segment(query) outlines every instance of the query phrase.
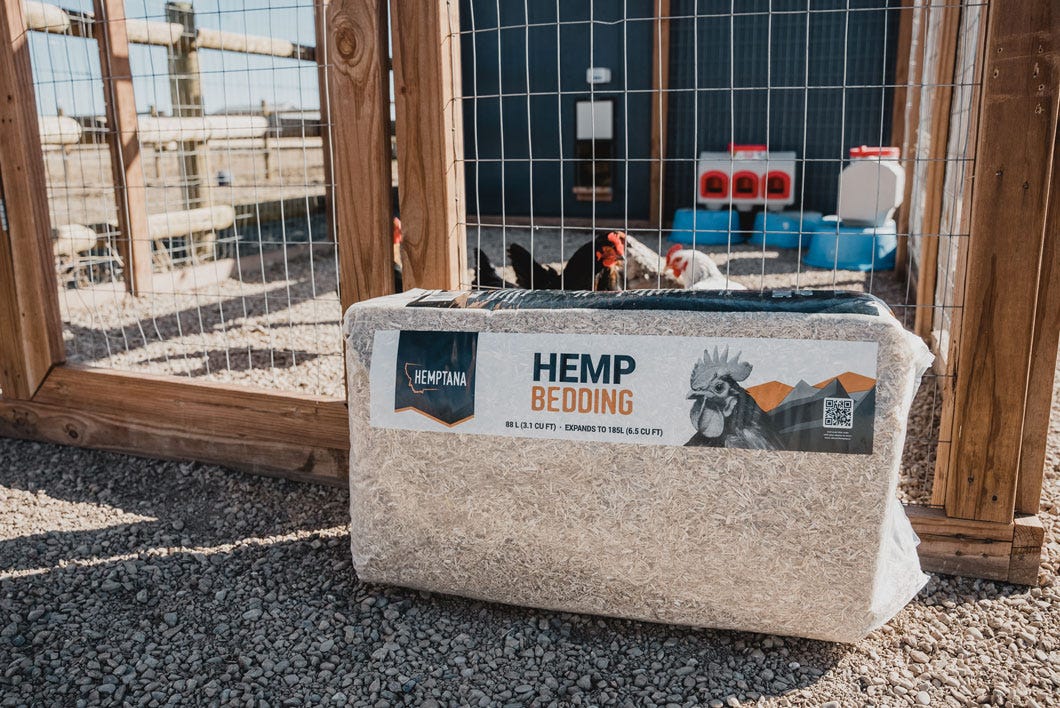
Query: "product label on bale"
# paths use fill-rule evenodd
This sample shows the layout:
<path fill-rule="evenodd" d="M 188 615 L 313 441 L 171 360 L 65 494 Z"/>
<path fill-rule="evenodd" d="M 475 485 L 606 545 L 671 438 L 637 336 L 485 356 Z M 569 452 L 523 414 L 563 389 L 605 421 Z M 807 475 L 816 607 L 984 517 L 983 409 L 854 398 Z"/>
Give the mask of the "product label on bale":
<path fill-rule="evenodd" d="M 867 454 L 872 452 L 876 386 L 877 343 L 873 342 L 566 334 L 413 331 L 380 331 L 375 334 L 371 371 L 371 426 L 411 430 L 643 444 Z"/>

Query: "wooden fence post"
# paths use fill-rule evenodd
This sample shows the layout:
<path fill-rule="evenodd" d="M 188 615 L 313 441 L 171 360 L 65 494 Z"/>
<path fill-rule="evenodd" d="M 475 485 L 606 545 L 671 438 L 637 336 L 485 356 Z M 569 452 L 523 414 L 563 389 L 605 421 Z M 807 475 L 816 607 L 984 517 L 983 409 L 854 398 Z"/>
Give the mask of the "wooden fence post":
<path fill-rule="evenodd" d="M 394 77 L 398 146 L 399 196 L 403 230 L 402 257 L 405 287 L 456 289 L 466 278 L 466 208 L 463 160 L 463 133 L 461 97 L 459 14 L 457 0 L 429 0 L 423 3 L 391 0 Z"/>
<path fill-rule="evenodd" d="M 919 69 L 919 59 L 913 52 L 913 31 L 915 23 L 915 11 L 912 0 L 902 0 L 896 49 L 895 84 L 892 101 L 892 125 L 890 145 L 902 148 L 901 156 L 905 160 L 906 186 L 897 218 L 898 225 L 895 270 L 899 278 L 903 280 L 907 277 L 908 263 L 908 210 L 912 185 L 911 168 L 914 163 L 908 146 L 915 143 L 915 113 L 910 110 L 912 101 L 918 101 L 918 92 L 910 96 L 909 87 Z"/>
<path fill-rule="evenodd" d="M 130 66 L 123 0 L 94 0 L 95 32 L 100 58 L 108 129 L 106 133 L 110 151 L 118 220 L 120 234 L 118 244 L 123 261 L 125 287 L 130 294 L 137 295 L 150 290 L 152 275 L 152 243 L 148 227 L 145 184 L 142 166 L 137 117 Z"/>
<path fill-rule="evenodd" d="M 1028 383 L 1016 500 L 1016 513 L 1037 514 L 1039 510 L 1045 462 L 1046 444 L 1050 424 L 1053 382 L 1056 369 L 1058 344 L 1060 340 L 1060 139 L 1056 139 L 1053 146 L 1051 183 L 1039 281 Z M 1060 70 L 1054 61 L 1054 87 Z M 1057 30 L 1054 24 L 1054 37 Z"/>
<path fill-rule="evenodd" d="M 655 18 L 653 23 L 652 74 L 653 88 L 651 110 L 651 160 L 649 184 L 649 218 L 653 225 L 661 227 L 664 221 L 662 192 L 665 178 L 666 132 L 668 126 L 670 42 L 670 0 L 655 0 Z"/>
<path fill-rule="evenodd" d="M 1037 311 L 1043 284 L 1054 301 L 1056 284 L 1049 274 L 1052 264 L 1043 264 L 1043 253 L 1054 257 L 1056 233 L 1046 232 L 1060 96 L 1060 8 L 1037 0 L 1009 0 L 988 4 L 983 74 L 967 260 L 965 297 L 955 387 L 954 432 L 945 503 L 947 516 L 1007 523 L 1013 520 L 1021 458 L 1032 453 L 1024 444 L 1044 445 L 1044 437 L 1025 440 L 1025 419 L 1031 407 L 1040 412 L 1038 401 L 1046 391 L 1028 392 L 1028 382 L 1044 359 L 1035 353 L 1035 331 L 1044 332 L 1050 314 Z M 1055 339 L 1040 346 L 1056 347 Z"/>
<path fill-rule="evenodd" d="M 919 258 L 914 332 L 925 339 L 931 337 L 935 312 L 935 301 L 941 221 L 953 84 L 961 16 L 961 4 L 947 4 L 941 7 L 930 7 L 931 23 L 940 22 L 936 70 L 933 76 L 924 76 L 924 81 L 932 83 L 929 159 L 926 171 L 923 215 L 920 227 L 921 250 Z"/>
<path fill-rule="evenodd" d="M 387 21 L 386 0 L 317 0 L 317 60 L 321 68 L 321 118 L 328 202 L 329 225 L 338 249 L 340 298 L 343 309 L 360 300 L 393 293 L 391 231 L 391 181 Z"/>
<path fill-rule="evenodd" d="M 63 361 L 64 355 L 45 175 L 34 96 L 32 71 L 21 2 L 9 2 L 0 7 L 0 180 L 0 350 L 0 388 L 5 399 L 28 399 L 34 394 L 53 366 Z"/>
<path fill-rule="evenodd" d="M 170 89 L 174 117 L 204 117 L 200 71 L 196 43 L 196 26 L 193 5 L 189 2 L 167 2 L 165 8 L 167 22 L 183 25 L 184 31 L 170 51 L 168 65 L 170 80 Z M 185 208 L 191 209 L 211 205 L 208 151 L 206 143 L 195 141 L 180 142 L 180 150 Z"/>

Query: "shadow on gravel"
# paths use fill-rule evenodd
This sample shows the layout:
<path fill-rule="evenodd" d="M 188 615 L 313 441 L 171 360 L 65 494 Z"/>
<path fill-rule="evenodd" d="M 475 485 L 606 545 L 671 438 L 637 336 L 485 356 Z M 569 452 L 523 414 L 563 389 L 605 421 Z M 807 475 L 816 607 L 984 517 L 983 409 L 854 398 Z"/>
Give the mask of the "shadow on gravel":
<path fill-rule="evenodd" d="M 359 582 L 352 568 L 346 532 L 346 495 L 338 490 L 240 474 L 198 464 L 166 462 L 0 439 L 0 486 L 84 504 L 72 512 L 87 525 L 99 522 L 92 512 L 119 509 L 155 519 L 85 530 L 32 534 L 0 541 L 0 615 L 0 694 L 47 702 L 167 700 L 205 696 L 208 702 L 255 699 L 297 705 L 335 699 L 335 694 L 372 703 L 418 705 L 430 698 L 462 705 L 530 704 L 697 703 L 734 696 L 743 701 L 790 694 L 812 686 L 850 651 L 848 647 L 807 640 L 688 628 L 518 608 Z M 266 539 L 291 532 L 306 534 L 299 539 Z M 240 541 L 237 547 L 209 551 L 209 547 Z M 50 513 L 71 514 L 59 504 Z"/>
<path fill-rule="evenodd" d="M 734 695 L 745 701 L 787 694 L 811 686 L 846 654 L 847 648 L 826 643 L 731 632 L 700 630 L 519 608 L 358 582 L 351 568 L 346 536 L 322 534 L 303 539 L 203 555 L 177 551 L 165 556 L 87 566 L 57 567 L 45 573 L 0 580 L 0 611 L 11 620 L 0 638 L 0 664 L 7 666 L 8 695 L 131 702 L 148 693 L 161 704 L 173 696 L 204 696 L 212 701 L 253 698 L 270 702 L 313 703 L 342 692 L 351 700 L 416 706 L 431 698 L 462 705 L 545 704 L 601 705 L 629 700 L 634 704 L 701 703 Z M 53 663 L 40 660 L 49 655 L 60 658 Z"/>
<path fill-rule="evenodd" d="M 61 560 L 85 560 L 173 547 L 208 547 L 235 542 L 247 538 L 271 536 L 345 525 L 348 517 L 346 491 L 333 488 L 248 475 L 196 463 L 141 459 L 113 453 L 0 439 L 0 487 L 43 495 L 57 501 L 92 505 L 97 508 L 66 508 L 59 502 L 41 512 L 59 517 L 82 516 L 89 529 L 38 533 L 0 540 L 0 571 L 45 567 Z M 153 520 L 114 524 L 115 509 Z"/>
<path fill-rule="evenodd" d="M 220 371 L 245 371 L 263 369 L 284 369 L 303 365 L 318 358 L 321 353 L 291 349 L 272 349 L 245 347 L 234 347 L 230 349 L 212 349 L 194 353 L 192 360 L 204 362 L 198 367 L 187 371 L 186 375 L 193 377 L 205 376 Z M 165 356 L 140 360 L 138 364 L 155 364 L 168 363 L 175 360 L 179 362 L 181 357 L 171 356 Z"/>

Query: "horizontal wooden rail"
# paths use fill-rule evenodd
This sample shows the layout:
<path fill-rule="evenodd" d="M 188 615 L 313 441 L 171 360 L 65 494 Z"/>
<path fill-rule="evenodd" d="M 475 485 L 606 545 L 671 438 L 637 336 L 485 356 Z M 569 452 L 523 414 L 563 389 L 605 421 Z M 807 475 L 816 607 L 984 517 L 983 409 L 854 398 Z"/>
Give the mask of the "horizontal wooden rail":
<path fill-rule="evenodd" d="M 276 38 L 249 35 L 206 28 L 198 28 L 194 44 L 199 48 L 220 50 L 310 61 L 315 61 L 315 48 Z M 26 23 L 29 30 L 89 38 L 94 38 L 93 26 L 96 18 L 90 13 L 68 10 L 53 4 L 38 2 L 26 2 Z M 162 46 L 172 46 L 178 42 L 183 32 L 182 24 L 135 19 L 126 19 L 126 30 L 129 43 Z"/>
<path fill-rule="evenodd" d="M 918 551 L 923 569 L 928 572 L 968 576 L 1027 585 L 1036 585 L 1044 537 L 1044 528 L 1036 516 L 1017 516 L 1009 523 L 967 520 L 949 517 L 940 508 L 906 505 L 906 512 L 921 541 Z"/>
<path fill-rule="evenodd" d="M 132 374 L 74 366 L 56 366 L 31 401 L 0 399 L 0 436 L 44 441 L 166 459 L 198 460 L 270 475 L 345 486 L 348 452 L 348 418 L 344 401 L 289 393 L 279 393 L 226 384 L 193 382 L 179 377 Z"/>

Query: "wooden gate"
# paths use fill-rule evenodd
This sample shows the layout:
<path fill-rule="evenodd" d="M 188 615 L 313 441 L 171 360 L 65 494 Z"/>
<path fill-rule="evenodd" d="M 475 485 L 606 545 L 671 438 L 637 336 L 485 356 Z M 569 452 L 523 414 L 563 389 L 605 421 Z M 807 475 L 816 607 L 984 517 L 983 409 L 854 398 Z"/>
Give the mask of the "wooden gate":
<path fill-rule="evenodd" d="M 937 351 L 943 410 L 932 504 L 906 508 L 921 539 L 925 569 L 1024 583 L 1035 583 L 1044 533 L 1037 518 L 1060 325 L 1060 186 L 1055 168 L 1060 87 L 1060 12 L 1050 0 L 989 1 L 972 24 L 966 7 L 906 1 L 901 12 L 892 137 L 909 154 L 906 204 L 898 232 L 910 235 L 909 199 L 918 194 L 916 237 L 904 239 L 900 259 L 917 294 L 914 327 Z M 0 435 L 156 457 L 196 460 L 297 479 L 344 486 L 349 454 L 346 405 L 341 399 L 66 364 L 39 127 L 27 37 L 32 21 L 22 3 L 6 3 L 0 13 L 0 172 L 3 237 L 0 256 Z M 282 50 L 316 58 L 319 76 L 329 229 L 338 251 L 341 306 L 388 293 L 392 290 L 390 68 L 392 63 L 404 287 L 455 288 L 468 286 L 460 20 L 457 2 L 316 1 L 316 46 Z M 96 0 L 94 15 L 76 15 L 78 31 L 97 40 L 103 68 L 127 297 L 135 297 L 152 278 L 147 214 L 137 198 L 143 178 L 129 61 L 130 25 L 124 21 L 122 0 Z M 665 148 L 670 1 L 655 1 L 652 219 L 661 226 L 663 218 L 656 194 Z M 940 234 L 955 234 L 952 271 L 940 286 Z M 959 131 L 973 148 L 971 161 L 950 161 Z M 923 86 L 947 87 L 920 101 Z"/>

